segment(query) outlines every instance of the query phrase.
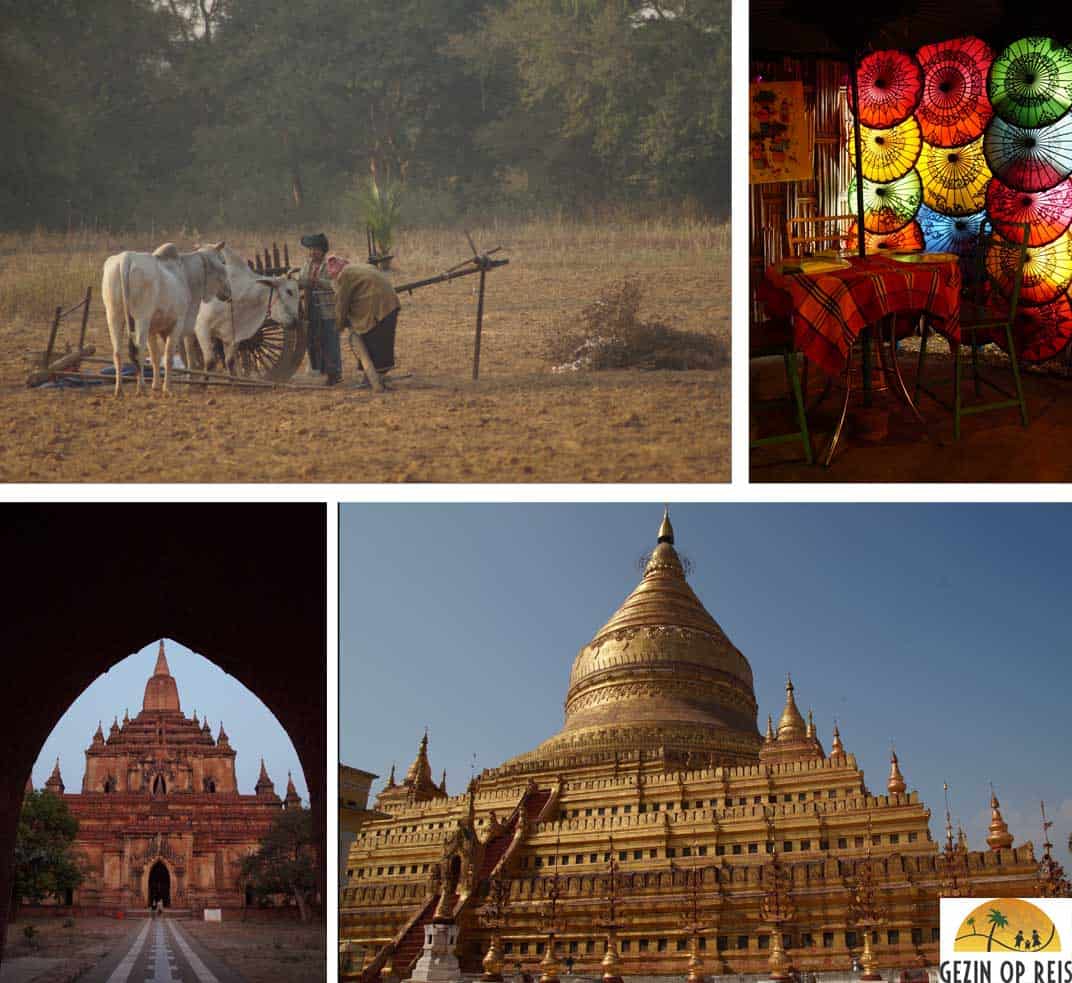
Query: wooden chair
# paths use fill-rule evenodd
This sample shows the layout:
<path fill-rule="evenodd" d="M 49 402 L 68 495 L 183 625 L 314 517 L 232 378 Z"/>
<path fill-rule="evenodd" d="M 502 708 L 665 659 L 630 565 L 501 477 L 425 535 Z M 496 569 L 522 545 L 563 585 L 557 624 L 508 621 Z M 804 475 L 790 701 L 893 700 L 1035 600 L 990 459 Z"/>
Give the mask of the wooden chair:
<path fill-rule="evenodd" d="M 789 255 L 796 257 L 813 253 L 816 247 L 846 249 L 849 226 L 855 217 L 851 215 L 837 215 L 833 216 L 799 216 L 786 219 L 786 235 Z"/>
<path fill-rule="evenodd" d="M 960 325 L 961 343 L 954 346 L 954 393 L 952 409 L 954 417 L 954 438 L 960 440 L 961 418 L 967 415 L 1018 406 L 1024 428 L 1030 424 L 1022 385 L 1013 331 L 1019 302 L 1030 231 L 1029 223 L 1020 224 L 1021 240 L 1013 243 L 1016 253 L 1011 293 L 1006 300 L 998 282 L 988 269 L 987 260 L 993 250 L 1010 248 L 998 240 L 988 222 L 981 229 L 975 248 L 961 264 L 965 280 L 962 292 Z M 1010 392 L 980 374 L 978 350 L 988 342 L 995 331 L 1004 331 L 1015 392 Z M 1006 398 L 965 405 L 963 400 L 962 365 L 970 360 L 976 396 L 982 396 L 982 385 L 994 390 Z M 928 326 L 924 325 L 917 370 L 916 393 L 922 390 L 938 402 L 950 407 L 922 383 L 927 347 Z M 966 343 L 970 349 L 969 359 L 962 357 L 961 348 Z"/>
<path fill-rule="evenodd" d="M 805 406 L 805 394 L 807 383 L 807 364 L 805 360 L 803 385 L 797 363 L 798 355 L 794 346 L 792 324 L 788 318 L 765 317 L 761 303 L 753 302 L 753 315 L 750 319 L 749 359 L 777 356 L 782 357 L 798 430 L 749 440 L 751 448 L 801 441 L 806 462 L 810 465 L 814 459 Z"/>

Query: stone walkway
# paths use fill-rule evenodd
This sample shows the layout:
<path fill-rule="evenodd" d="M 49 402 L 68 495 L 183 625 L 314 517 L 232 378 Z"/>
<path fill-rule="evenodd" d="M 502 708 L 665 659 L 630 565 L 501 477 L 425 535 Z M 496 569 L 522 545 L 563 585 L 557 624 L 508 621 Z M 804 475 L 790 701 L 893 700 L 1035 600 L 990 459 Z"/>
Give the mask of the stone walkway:
<path fill-rule="evenodd" d="M 164 917 L 143 920 L 135 926 L 112 953 L 81 979 L 85 983 L 242 983 L 242 978 L 231 971 L 185 933 L 176 920 Z"/>

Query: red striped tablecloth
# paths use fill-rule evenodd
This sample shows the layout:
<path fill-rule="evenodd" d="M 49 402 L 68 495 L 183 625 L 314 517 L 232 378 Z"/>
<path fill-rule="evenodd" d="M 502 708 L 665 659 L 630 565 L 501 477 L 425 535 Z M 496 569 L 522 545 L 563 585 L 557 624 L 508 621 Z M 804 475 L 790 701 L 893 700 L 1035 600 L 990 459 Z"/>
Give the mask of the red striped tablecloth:
<path fill-rule="evenodd" d="M 902 262 L 880 255 L 850 258 L 851 268 L 814 274 L 782 272 L 777 265 L 769 266 L 756 294 L 771 316 L 792 318 L 796 348 L 825 372 L 840 375 L 846 363 L 850 347 L 865 326 L 875 325 L 888 315 L 930 313 L 934 326 L 953 341 L 960 341 L 959 321 L 961 281 L 959 265 L 956 261 Z"/>

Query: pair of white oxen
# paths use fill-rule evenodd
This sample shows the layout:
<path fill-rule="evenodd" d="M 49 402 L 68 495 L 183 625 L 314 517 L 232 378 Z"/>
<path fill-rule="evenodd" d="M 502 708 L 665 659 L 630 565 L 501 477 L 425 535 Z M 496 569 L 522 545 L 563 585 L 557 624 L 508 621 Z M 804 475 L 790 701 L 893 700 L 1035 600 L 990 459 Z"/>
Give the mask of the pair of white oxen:
<path fill-rule="evenodd" d="M 162 392 L 167 395 L 174 351 L 181 351 L 189 368 L 194 341 L 200 347 L 204 366 L 209 370 L 215 367 L 214 340 L 222 341 L 228 369 L 233 372 L 236 347 L 254 335 L 268 317 L 288 327 L 298 319 L 298 283 L 287 277 L 268 277 L 254 273 L 242 257 L 222 242 L 183 254 L 170 242 L 150 253 L 124 252 L 109 257 L 103 267 L 102 290 L 116 373 L 115 396 L 121 395 L 122 350 L 126 349 L 137 368 L 137 391 L 142 393 L 142 354 L 148 346 L 153 368 L 152 390 L 158 389 L 161 360 L 164 366 Z"/>

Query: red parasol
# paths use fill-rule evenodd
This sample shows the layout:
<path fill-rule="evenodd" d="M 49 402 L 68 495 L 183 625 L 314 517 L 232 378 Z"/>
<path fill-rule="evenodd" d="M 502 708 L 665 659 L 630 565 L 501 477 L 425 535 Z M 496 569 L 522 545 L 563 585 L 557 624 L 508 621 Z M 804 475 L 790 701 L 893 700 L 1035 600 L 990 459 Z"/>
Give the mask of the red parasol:
<path fill-rule="evenodd" d="M 902 251 L 921 250 L 925 248 L 925 242 L 923 233 L 918 221 L 913 219 L 907 226 L 888 234 L 873 234 L 865 231 L 865 248 L 867 254 L 890 251 Z M 845 237 L 850 247 L 854 247 L 858 240 L 857 222 L 853 221 Z"/>
<path fill-rule="evenodd" d="M 867 127 L 882 129 L 894 127 L 912 115 L 919 103 L 923 86 L 923 76 L 919 65 L 911 55 L 896 49 L 872 52 L 860 62 L 857 73 L 860 112 L 859 121 Z M 850 105 L 855 113 L 855 100 L 850 90 Z"/>
<path fill-rule="evenodd" d="M 976 37 L 963 37 L 957 39 L 920 48 L 918 54 L 924 81 L 922 96 L 916 116 L 922 130 L 924 140 L 933 145 L 944 147 L 960 146 L 977 138 L 982 134 L 993 113 L 987 91 L 987 75 L 995 56 L 987 44 Z"/>
<path fill-rule="evenodd" d="M 1024 307 L 1018 311 L 1014 329 L 1017 339 L 1018 355 L 1023 361 L 1042 362 L 1059 354 L 1068 344 L 1072 336 L 1072 303 L 1067 292 L 1049 304 L 1037 307 Z"/>
<path fill-rule="evenodd" d="M 1072 336 L 1072 303 L 1066 291 L 1049 303 L 1037 306 L 1019 306 L 1013 328 L 1018 357 L 1022 362 L 1039 363 L 1054 357 L 1067 347 Z M 988 332 L 989 339 L 1004 349 L 1008 346 L 1005 331 Z"/>
<path fill-rule="evenodd" d="M 1048 190 L 1036 192 L 1018 191 L 995 178 L 990 181 L 987 192 L 987 209 L 995 229 L 1004 238 L 1014 240 L 1022 235 L 1018 227 L 1026 222 L 1030 226 L 1028 246 L 1041 246 L 1054 241 L 1072 225 L 1072 179 L 1068 179 Z"/>

